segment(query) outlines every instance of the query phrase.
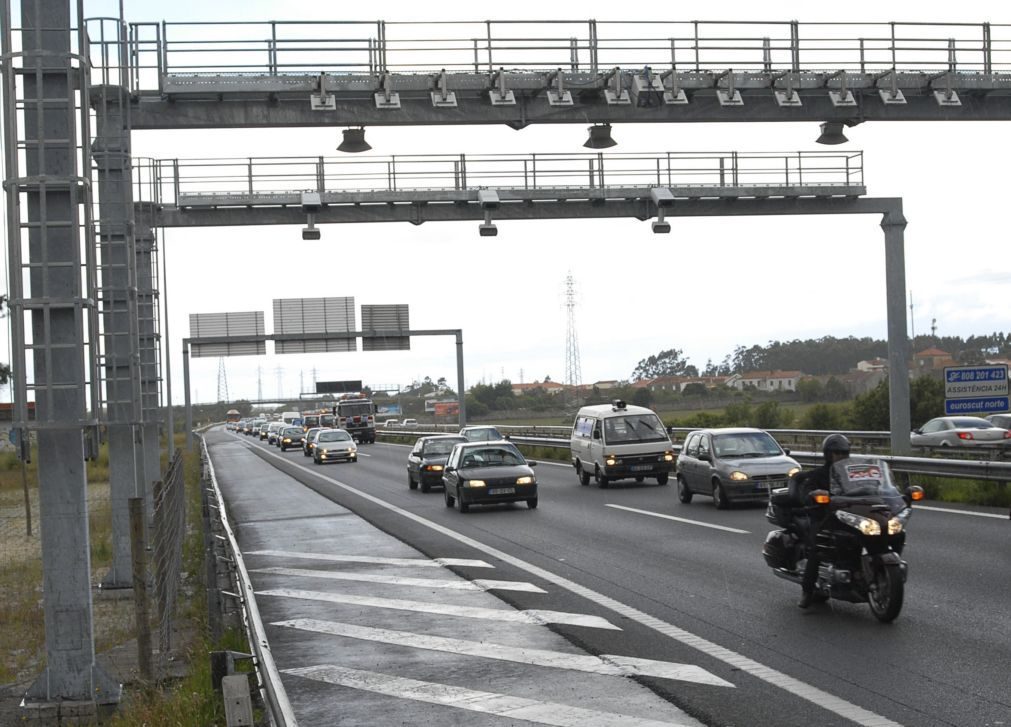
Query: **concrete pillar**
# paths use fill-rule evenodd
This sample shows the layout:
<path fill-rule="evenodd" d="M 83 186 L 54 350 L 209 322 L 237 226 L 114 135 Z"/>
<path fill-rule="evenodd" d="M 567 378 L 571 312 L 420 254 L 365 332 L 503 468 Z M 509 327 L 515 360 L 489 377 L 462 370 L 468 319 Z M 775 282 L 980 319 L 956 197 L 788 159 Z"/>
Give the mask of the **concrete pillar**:
<path fill-rule="evenodd" d="M 910 433 L 911 429 L 909 375 L 908 368 L 911 356 L 910 344 L 908 336 L 905 301 L 906 291 L 904 253 L 904 232 L 907 222 L 902 213 L 901 202 L 897 202 L 895 208 L 885 213 L 880 223 L 885 235 L 886 302 L 888 341 L 891 450 L 894 455 L 907 455 L 911 453 Z"/>
<path fill-rule="evenodd" d="M 28 228 L 17 231 L 28 239 L 29 287 L 21 299 L 11 301 L 14 316 L 30 310 L 39 452 L 38 470 L 43 576 L 43 608 L 46 642 L 46 669 L 27 690 L 26 703 L 66 700 L 105 703 L 118 702 L 121 688 L 95 665 L 94 652 L 87 494 L 82 425 L 86 420 L 84 338 L 80 301 L 85 295 L 81 279 L 82 206 L 90 199 L 74 181 L 79 177 L 72 64 L 70 39 L 71 17 L 69 0 L 23 0 L 21 7 L 21 42 L 24 53 L 23 113 L 26 148 L 24 174 L 44 182 L 19 185 L 26 202 Z M 10 53 L 10 17 L 4 17 L 4 52 Z M 19 140 L 7 138 L 9 155 Z"/>

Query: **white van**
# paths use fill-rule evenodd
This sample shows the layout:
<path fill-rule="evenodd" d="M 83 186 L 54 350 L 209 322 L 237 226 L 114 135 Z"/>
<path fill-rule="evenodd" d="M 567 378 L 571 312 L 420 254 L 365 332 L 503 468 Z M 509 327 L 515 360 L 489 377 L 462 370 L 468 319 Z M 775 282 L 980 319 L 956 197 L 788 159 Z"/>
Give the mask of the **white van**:
<path fill-rule="evenodd" d="M 660 418 L 649 408 L 627 405 L 624 401 L 616 400 L 612 404 L 585 406 L 580 409 L 574 422 L 570 440 L 571 458 L 581 484 L 588 485 L 592 476 L 603 489 L 616 480 L 634 478 L 636 482 L 643 482 L 647 477 L 655 478 L 659 485 L 666 485 L 673 470 L 675 461 L 672 443 Z"/>

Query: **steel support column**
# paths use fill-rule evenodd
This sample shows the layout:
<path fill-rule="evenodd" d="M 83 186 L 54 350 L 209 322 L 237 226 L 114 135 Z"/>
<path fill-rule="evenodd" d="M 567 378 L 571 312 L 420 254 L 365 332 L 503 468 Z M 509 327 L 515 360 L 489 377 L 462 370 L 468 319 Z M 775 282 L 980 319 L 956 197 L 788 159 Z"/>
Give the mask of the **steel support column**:
<path fill-rule="evenodd" d="M 910 431 L 911 427 L 909 372 L 908 368 L 911 356 L 907 327 L 905 300 L 906 291 L 904 253 L 904 230 L 907 223 L 902 213 L 902 201 L 898 200 L 893 208 L 885 212 L 881 222 L 885 237 L 885 260 L 889 374 L 889 394 L 891 447 L 893 455 L 907 455 L 911 453 Z"/>
<path fill-rule="evenodd" d="M 466 396 L 464 372 L 463 353 L 463 345 L 462 330 L 458 330 L 455 335 L 456 345 L 457 385 L 459 408 L 459 423 L 462 429 L 466 424 L 466 404 L 465 400 Z"/>
<path fill-rule="evenodd" d="M 121 688 L 96 665 L 94 649 L 87 491 L 83 427 L 91 424 L 87 414 L 84 322 L 90 302 L 82 284 L 82 251 L 93 242 L 86 224 L 90 194 L 79 168 L 81 152 L 90 142 L 77 133 L 87 120 L 86 98 L 80 115 L 75 93 L 86 93 L 87 83 L 71 45 L 72 20 L 69 0 L 23 0 L 21 4 L 21 56 L 12 47 L 10 3 L 4 0 L 2 17 L 7 175 L 6 179 L 12 282 L 11 310 L 18 330 L 15 370 L 18 403 L 22 405 L 27 384 L 26 351 L 21 328 L 24 315 L 30 315 L 32 364 L 39 452 L 38 470 L 43 576 L 42 608 L 45 622 L 46 668 L 26 692 L 26 704 L 70 700 L 92 703 L 118 702 Z M 22 60 L 20 111 L 10 95 L 17 92 L 13 67 Z M 28 264 L 21 259 L 21 244 L 27 238 Z M 25 169 L 23 177 L 17 170 L 23 148 Z M 23 198 L 26 219 L 21 220 Z"/>
<path fill-rule="evenodd" d="M 153 212 L 148 205 L 139 205 L 144 213 L 136 220 L 136 253 L 140 359 L 141 399 L 143 418 L 143 438 L 145 481 L 145 497 L 149 518 L 153 510 L 153 483 L 160 479 L 160 434 L 159 430 L 160 410 L 160 337 L 158 333 L 158 322 L 159 306 L 157 293 L 156 230 L 151 223 Z"/>
<path fill-rule="evenodd" d="M 183 339 L 182 344 L 183 375 L 184 397 L 184 406 L 185 426 L 184 435 L 185 449 L 187 452 L 192 450 L 192 433 L 193 429 L 192 408 L 190 388 L 190 348 L 188 339 Z"/>
<path fill-rule="evenodd" d="M 144 497 L 146 476 L 144 465 L 143 433 L 141 429 L 140 386 L 136 286 L 136 268 L 133 217 L 132 176 L 127 91 L 120 86 L 104 86 L 95 90 L 96 132 L 92 150 L 96 170 L 99 214 L 97 237 L 100 254 L 101 282 L 98 296 L 104 323 L 102 360 L 105 383 L 108 429 L 110 494 L 112 516 L 112 565 L 102 583 L 105 588 L 131 588 L 132 571 L 129 508 L 129 498 Z"/>

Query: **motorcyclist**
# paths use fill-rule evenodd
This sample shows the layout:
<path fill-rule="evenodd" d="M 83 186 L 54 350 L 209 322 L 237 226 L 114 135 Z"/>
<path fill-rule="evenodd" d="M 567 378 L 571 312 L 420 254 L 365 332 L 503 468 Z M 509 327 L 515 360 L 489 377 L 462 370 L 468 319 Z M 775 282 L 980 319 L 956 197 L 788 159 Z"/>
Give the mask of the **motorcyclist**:
<path fill-rule="evenodd" d="M 801 502 L 806 504 L 808 496 L 812 491 L 820 489 L 829 490 L 831 467 L 837 461 L 850 457 L 850 441 L 841 433 L 834 433 L 824 439 L 822 445 L 824 463 L 819 467 L 799 473 L 795 476 L 797 493 Z M 802 596 L 797 605 L 804 610 L 814 602 L 814 587 L 817 579 L 820 562 L 817 556 L 816 542 L 821 523 L 813 514 L 797 518 L 797 525 L 806 544 L 807 560 L 802 582 Z"/>

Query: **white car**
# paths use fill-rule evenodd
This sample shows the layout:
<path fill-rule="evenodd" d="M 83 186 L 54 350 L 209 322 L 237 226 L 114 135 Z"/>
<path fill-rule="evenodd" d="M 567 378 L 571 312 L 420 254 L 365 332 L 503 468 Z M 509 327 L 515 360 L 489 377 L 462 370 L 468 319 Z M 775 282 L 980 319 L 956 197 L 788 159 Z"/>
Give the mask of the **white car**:
<path fill-rule="evenodd" d="M 407 418 L 401 423 L 403 427 L 417 427 L 418 423 L 417 419 L 411 418 Z"/>
<path fill-rule="evenodd" d="M 911 433 L 911 445 L 916 446 L 951 447 L 997 446 L 1011 445 L 1011 431 L 996 426 L 983 418 L 967 416 L 945 416 L 932 419 Z"/>
<path fill-rule="evenodd" d="M 336 461 L 357 462 L 357 447 L 350 433 L 342 429 L 323 429 L 317 435 L 312 455 L 315 464 L 323 464 Z"/>

